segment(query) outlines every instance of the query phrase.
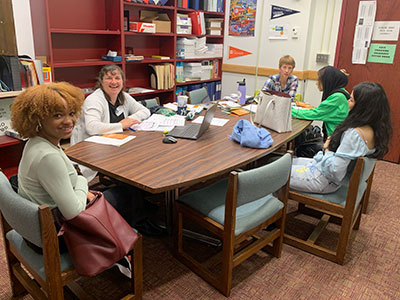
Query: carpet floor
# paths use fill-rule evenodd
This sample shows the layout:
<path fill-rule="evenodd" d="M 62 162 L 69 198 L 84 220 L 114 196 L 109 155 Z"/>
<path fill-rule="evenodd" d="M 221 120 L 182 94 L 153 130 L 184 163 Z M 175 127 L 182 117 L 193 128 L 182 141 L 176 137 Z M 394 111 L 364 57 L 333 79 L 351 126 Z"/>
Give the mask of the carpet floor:
<path fill-rule="evenodd" d="M 261 251 L 234 269 L 233 276 L 233 287 L 231 295 L 228 299 L 384 299 L 400 299 L 400 221 L 400 165 L 379 161 L 376 167 L 371 193 L 368 214 L 362 216 L 360 229 L 352 234 L 344 265 L 341 266 L 284 244 L 281 258 L 277 259 L 270 256 Z M 208 299 L 227 299 L 174 258 L 171 253 L 168 239 L 144 238 L 144 270 L 143 274 L 144 286 L 143 299 L 153 300 Z M 80 283 L 94 299 L 120 299 L 129 288 L 129 281 L 114 268 L 92 278 L 81 279 Z M 11 294 L 4 252 L 4 244 L 0 242 L 0 300 L 11 299 Z M 212 247 L 194 243 L 194 249 L 199 248 L 206 252 L 216 251 Z M 322 238 L 329 242 L 336 237 L 337 232 L 328 228 L 328 238 Z M 29 295 L 21 299 L 32 299 Z M 68 294 L 65 299 L 73 299 Z"/>

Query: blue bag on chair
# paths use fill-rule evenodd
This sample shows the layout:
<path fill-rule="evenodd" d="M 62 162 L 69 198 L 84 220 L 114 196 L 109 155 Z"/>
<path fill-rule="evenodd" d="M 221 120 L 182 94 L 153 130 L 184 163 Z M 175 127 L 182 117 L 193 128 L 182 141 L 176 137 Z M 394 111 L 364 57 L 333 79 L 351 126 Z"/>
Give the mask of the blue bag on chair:
<path fill-rule="evenodd" d="M 233 129 L 232 135 L 229 138 L 241 144 L 241 146 L 253 148 L 269 148 L 273 144 L 273 140 L 270 133 L 264 128 L 259 128 L 255 126 L 248 121 L 242 119 L 237 122 Z"/>

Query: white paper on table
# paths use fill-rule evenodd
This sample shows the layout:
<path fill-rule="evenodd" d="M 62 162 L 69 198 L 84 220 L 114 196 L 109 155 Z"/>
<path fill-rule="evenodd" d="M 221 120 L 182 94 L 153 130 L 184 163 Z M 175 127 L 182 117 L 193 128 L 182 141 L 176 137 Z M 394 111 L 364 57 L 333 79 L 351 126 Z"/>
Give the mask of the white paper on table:
<path fill-rule="evenodd" d="M 166 108 L 170 109 L 174 111 L 177 111 L 177 105 L 173 103 L 169 103 L 162 105 Z"/>
<path fill-rule="evenodd" d="M 136 137 L 131 135 L 123 139 L 119 139 L 106 137 L 102 136 L 92 136 L 84 140 L 90 142 L 91 142 L 108 145 L 119 146 L 120 146 L 128 142 Z"/>
<path fill-rule="evenodd" d="M 147 119 L 143 121 L 139 124 L 132 126 L 135 130 L 146 131 L 158 131 L 171 130 L 175 126 L 184 126 L 185 124 L 185 118 L 184 116 L 176 115 L 168 117 L 158 114 L 153 114 Z"/>
<path fill-rule="evenodd" d="M 250 105 L 243 106 L 243 108 L 250 111 L 254 113 L 256 113 L 257 109 L 257 104 L 248 104 Z"/>
<path fill-rule="evenodd" d="M 211 122 L 211 125 L 218 126 L 223 126 L 230 120 L 226 119 L 218 118 L 213 118 Z M 194 123 L 201 124 L 203 122 L 204 116 L 200 116 L 191 122 Z"/>
<path fill-rule="evenodd" d="M 227 108 L 237 107 L 241 107 L 241 105 L 235 102 L 231 101 L 220 101 L 219 100 L 218 105 L 220 105 Z"/>

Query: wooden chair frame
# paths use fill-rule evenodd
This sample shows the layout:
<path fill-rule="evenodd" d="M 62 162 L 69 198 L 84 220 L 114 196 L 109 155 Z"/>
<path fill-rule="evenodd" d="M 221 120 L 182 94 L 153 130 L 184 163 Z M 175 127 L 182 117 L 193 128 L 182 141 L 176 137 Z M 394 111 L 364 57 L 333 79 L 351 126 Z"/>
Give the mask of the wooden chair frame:
<path fill-rule="evenodd" d="M 340 264 L 343 264 L 350 236 L 353 229 L 358 230 L 360 225 L 362 211 L 365 201 L 368 200 L 372 182 L 373 170 L 367 181 L 368 185 L 359 203 L 356 206 L 356 200 L 362 173 L 364 162 L 364 158 L 360 157 L 358 158 L 349 183 L 349 188 L 347 193 L 345 206 L 340 205 L 295 191 L 289 190 L 289 199 L 298 202 L 298 207 L 297 214 L 303 214 L 321 219 L 306 241 L 287 233 L 284 234 L 284 243 L 288 244 L 313 254 Z M 326 227 L 329 222 L 337 224 L 341 226 L 340 230 L 338 243 L 335 251 L 323 247 L 316 244 L 317 239 Z"/>
<path fill-rule="evenodd" d="M 59 248 L 57 234 L 50 208 L 46 204 L 39 206 L 39 218 L 41 227 L 42 245 L 46 279 L 45 280 L 36 272 L 31 268 L 29 263 L 23 259 L 19 253 L 10 242 L 6 239 L 6 233 L 12 229 L 0 212 L 0 220 L 2 227 L 2 233 L 11 285 L 11 288 L 13 297 L 23 296 L 27 291 L 35 299 L 43 299 L 60 300 L 64 299 L 63 287 L 66 286 L 80 299 L 91 299 L 78 284 L 74 281 L 80 277 L 73 268 L 61 272 Z M 131 280 L 132 290 L 134 294 L 130 293 L 122 298 L 125 300 L 142 299 L 142 238 L 140 234 L 131 253 L 131 263 L 133 267 L 133 275 Z"/>
<path fill-rule="evenodd" d="M 283 208 L 270 218 L 254 228 L 235 237 L 235 227 L 237 200 L 238 180 L 238 172 L 232 171 L 229 176 L 229 180 L 225 203 L 225 224 L 221 225 L 213 220 L 181 202 L 175 201 L 174 210 L 174 253 L 178 259 L 206 281 L 217 289 L 226 296 L 230 295 L 232 284 L 232 269 L 261 249 L 263 249 L 267 252 L 278 258 L 281 256 L 288 192 L 288 183 L 279 189 L 278 197 L 284 204 Z M 223 244 L 222 248 L 221 257 L 222 263 L 220 276 L 214 274 L 201 263 L 183 250 L 183 241 L 182 237 L 183 223 L 183 215 L 202 226 L 221 239 Z M 262 237 L 255 234 L 275 222 L 277 227 Z M 272 246 L 268 245 L 272 242 Z"/>

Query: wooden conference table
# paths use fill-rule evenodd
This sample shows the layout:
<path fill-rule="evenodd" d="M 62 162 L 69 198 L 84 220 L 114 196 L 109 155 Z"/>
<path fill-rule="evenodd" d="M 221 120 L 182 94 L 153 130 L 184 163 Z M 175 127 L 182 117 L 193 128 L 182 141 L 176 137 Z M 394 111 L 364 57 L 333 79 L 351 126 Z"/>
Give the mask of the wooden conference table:
<path fill-rule="evenodd" d="M 162 144 L 163 132 L 124 132 L 128 134 L 134 134 L 136 138 L 119 147 L 83 141 L 69 148 L 66 153 L 71 160 L 91 168 L 111 177 L 149 192 L 154 193 L 166 192 L 167 210 L 171 210 L 173 201 L 181 188 L 186 187 L 227 174 L 232 170 L 242 167 L 267 155 L 293 139 L 309 125 L 310 121 L 294 119 L 292 123 L 292 132 L 280 133 L 269 130 L 274 141 L 272 147 L 264 149 L 245 148 L 227 138 L 240 117 L 224 114 L 218 108 L 214 117 L 230 119 L 223 127 L 212 126 L 197 140 L 178 139 L 177 144 Z M 248 119 L 250 115 L 242 116 Z M 169 225 L 172 220 L 166 220 Z M 172 215 L 167 212 L 167 217 Z"/>

